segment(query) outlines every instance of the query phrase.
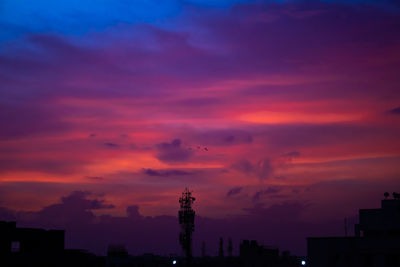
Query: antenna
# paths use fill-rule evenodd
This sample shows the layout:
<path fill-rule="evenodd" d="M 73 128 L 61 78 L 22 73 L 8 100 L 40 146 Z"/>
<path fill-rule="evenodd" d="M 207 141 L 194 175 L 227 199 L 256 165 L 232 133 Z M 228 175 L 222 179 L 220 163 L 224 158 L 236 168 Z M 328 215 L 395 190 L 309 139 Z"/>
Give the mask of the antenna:
<path fill-rule="evenodd" d="M 223 258 L 224 256 L 223 243 L 223 239 L 224 238 L 220 237 L 219 242 L 219 251 L 218 253 L 219 257 Z"/>
<path fill-rule="evenodd" d="M 229 236 L 228 243 L 228 256 L 231 257 L 232 257 L 233 248 L 232 241 L 232 240 Z"/>
<path fill-rule="evenodd" d="M 195 200 L 196 199 L 192 196 L 192 192 L 185 188 L 184 192 L 182 192 L 182 196 L 179 198 L 180 208 L 178 215 L 179 215 L 179 223 L 181 226 L 181 231 L 179 235 L 179 240 L 183 250 L 186 255 L 186 260 L 187 266 L 190 266 L 192 255 L 192 234 L 194 231 L 194 224 L 195 212 L 192 208 L 192 205 Z"/>

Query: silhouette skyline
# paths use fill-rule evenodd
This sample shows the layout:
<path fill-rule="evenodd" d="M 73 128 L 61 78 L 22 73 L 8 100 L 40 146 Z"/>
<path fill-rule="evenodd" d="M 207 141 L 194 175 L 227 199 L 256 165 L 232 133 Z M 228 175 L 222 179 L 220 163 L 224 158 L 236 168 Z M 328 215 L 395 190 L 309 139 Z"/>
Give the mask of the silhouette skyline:
<path fill-rule="evenodd" d="M 65 230 L 49 230 L 29 228 L 17 228 L 15 222 L 8 222 L 0 221 L 0 265 L 5 266 L 68 266 L 72 265 L 77 266 L 196 266 L 247 266 L 256 267 L 261 266 L 288 267 L 305 266 L 316 267 L 335 266 L 339 267 L 350 266 L 370 266 L 383 267 L 398 266 L 400 262 L 400 201 L 398 193 L 393 192 L 393 198 L 388 200 L 388 192 L 384 194 L 385 199 L 381 201 L 381 209 L 359 209 L 360 222 L 354 225 L 354 236 L 347 236 L 347 230 L 345 237 L 307 237 L 307 256 L 301 256 L 291 255 L 290 251 L 281 251 L 275 247 L 261 245 L 255 240 L 241 240 L 239 250 L 239 255 L 232 255 L 233 245 L 232 239 L 228 238 L 227 250 L 229 255 L 225 255 L 225 248 L 223 238 L 219 237 L 218 255 L 208 257 L 205 252 L 205 241 L 202 242 L 202 257 L 193 257 L 192 250 L 192 235 L 195 216 L 191 205 L 195 199 L 190 191 L 186 188 L 179 199 L 180 209 L 178 222 L 181 227 L 181 232 L 178 239 L 183 250 L 183 254 L 171 254 L 167 256 L 161 256 L 150 253 L 132 256 L 123 244 L 108 244 L 107 256 L 97 256 L 85 250 L 79 249 L 65 249 Z M 161 241 L 159 235 L 148 236 L 154 244 Z"/>
<path fill-rule="evenodd" d="M 17 221 L 21 227 L 29 227 L 51 229 L 65 229 L 68 234 L 64 243 L 68 249 L 79 248 L 88 250 L 98 255 L 107 255 L 107 244 L 124 244 L 128 251 L 134 255 L 151 252 L 159 255 L 179 254 L 182 250 L 179 243 L 178 237 L 181 228 L 179 224 L 178 216 L 160 216 L 150 217 L 142 215 L 138 206 L 133 205 L 128 207 L 124 216 L 117 216 L 95 214 L 102 207 L 111 207 L 113 203 L 107 203 L 102 199 L 85 192 L 78 191 L 62 198 L 61 202 L 48 206 L 37 212 L 12 211 L 4 208 L 0 208 L 0 219 L 8 221 Z M 248 239 L 263 241 L 268 244 L 291 252 L 296 255 L 306 255 L 306 249 L 305 238 L 310 236 L 343 235 L 343 219 L 330 221 L 328 224 L 303 223 L 297 216 L 298 211 L 304 207 L 292 204 L 287 204 L 258 210 L 260 216 L 237 216 L 220 219 L 205 217 L 200 213 L 196 215 L 196 230 L 193 234 L 193 256 L 200 256 L 202 243 L 206 242 L 208 256 L 217 256 L 220 236 L 226 240 L 232 239 L 233 243 L 237 243 L 241 240 Z M 239 251 L 238 246 L 233 246 L 233 255 L 238 255 Z M 161 242 L 154 242 L 151 236 L 157 236 Z M 206 200 L 201 200 L 195 205 L 197 207 Z M 282 217 L 275 211 L 281 210 Z M 226 254 L 228 248 L 224 248 Z M 177 211 L 179 206 L 175 205 Z"/>
<path fill-rule="evenodd" d="M 124 245 L 108 245 L 107 256 L 97 256 L 85 250 L 79 249 L 65 249 L 64 244 L 64 230 L 49 230 L 29 228 L 17 228 L 15 222 L 6 222 L 0 221 L 0 266 L 87 266 L 190 266 L 261 266 L 292 267 L 305 265 L 301 263 L 301 258 L 290 255 L 289 251 L 284 251 L 280 254 L 278 249 L 261 246 L 254 240 L 243 240 L 240 245 L 240 252 L 238 256 L 230 255 L 226 257 L 223 256 L 222 238 L 220 238 L 220 252 L 218 256 L 214 257 L 204 255 L 200 257 L 194 257 L 185 250 L 183 256 L 171 254 L 168 256 L 161 256 L 150 253 L 133 256 L 129 254 Z M 231 241 L 227 249 L 230 250 L 232 246 Z"/>
<path fill-rule="evenodd" d="M 242 240 L 240 246 L 239 255 L 234 257 L 232 253 L 233 249 L 232 239 L 230 237 L 227 246 L 228 255 L 225 257 L 223 237 L 219 237 L 219 245 L 218 256 L 205 256 L 205 242 L 202 243 L 202 257 L 193 257 L 192 248 L 192 233 L 194 232 L 195 212 L 192 207 L 194 201 L 193 192 L 186 187 L 179 199 L 180 208 L 178 215 L 178 222 L 181 227 L 178 240 L 183 251 L 183 255 L 171 254 L 167 257 L 155 255 L 151 253 L 134 256 L 130 255 L 124 244 L 108 244 L 107 256 L 97 256 L 86 250 L 78 249 L 65 249 L 65 230 L 49 230 L 30 228 L 16 228 L 16 222 L 0 221 L 0 265 L 5 266 L 68 266 L 72 265 L 79 266 L 185 266 L 265 266 L 265 264 L 278 267 L 293 267 L 302 265 L 299 257 L 290 255 L 289 251 L 283 251 L 281 256 L 278 248 L 270 248 L 258 245 L 257 241 Z M 161 241 L 159 236 L 154 233 L 154 229 L 149 229 L 153 233 L 147 237 L 153 244 Z M 114 233 L 115 229 L 110 228 L 105 230 Z M 96 227 L 97 222 L 93 222 L 92 227 Z M 93 240 L 98 242 L 97 237 Z M 80 195 L 76 191 L 75 195 Z"/>

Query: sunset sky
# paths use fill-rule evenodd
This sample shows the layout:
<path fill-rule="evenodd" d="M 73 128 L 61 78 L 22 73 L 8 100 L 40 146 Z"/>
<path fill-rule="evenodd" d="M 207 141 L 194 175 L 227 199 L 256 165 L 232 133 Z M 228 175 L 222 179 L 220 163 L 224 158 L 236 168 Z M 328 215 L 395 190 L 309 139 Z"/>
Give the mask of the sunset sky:
<path fill-rule="evenodd" d="M 196 215 L 211 220 L 230 220 L 233 226 L 237 218 L 256 220 L 259 215 L 290 224 L 295 222 L 323 225 L 357 215 L 358 209 L 378 207 L 385 191 L 400 191 L 400 3 L 395 0 L 266 1 L 226 0 L 152 0 L 46 1 L 2 0 L 0 7 L 0 219 L 12 219 L 27 225 L 64 227 L 65 221 L 50 225 L 43 213 L 64 205 L 87 203 L 81 210 L 95 218 L 128 218 L 133 213 L 141 217 L 165 218 L 177 215 L 179 194 L 187 187 L 194 191 Z M 262 238 L 265 244 L 276 244 L 303 254 L 307 231 L 294 244 Z M 263 231 L 265 217 L 256 224 Z M 83 247 L 99 251 L 89 244 L 80 242 Z M 239 238 L 247 238 L 245 230 Z"/>

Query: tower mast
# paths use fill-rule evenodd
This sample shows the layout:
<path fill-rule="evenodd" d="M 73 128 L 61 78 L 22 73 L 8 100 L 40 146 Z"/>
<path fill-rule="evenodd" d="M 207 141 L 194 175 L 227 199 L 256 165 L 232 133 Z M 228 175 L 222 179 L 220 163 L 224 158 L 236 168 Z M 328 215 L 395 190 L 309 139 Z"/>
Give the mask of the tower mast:
<path fill-rule="evenodd" d="M 181 226 L 181 231 L 179 235 L 179 240 L 182 248 L 186 256 L 187 266 L 190 266 L 191 261 L 192 257 L 192 234 L 194 231 L 194 224 L 195 212 L 192 208 L 192 205 L 195 200 L 188 188 L 185 188 L 184 192 L 183 192 L 181 197 L 179 198 L 180 208 L 178 215 L 179 215 L 179 223 Z"/>

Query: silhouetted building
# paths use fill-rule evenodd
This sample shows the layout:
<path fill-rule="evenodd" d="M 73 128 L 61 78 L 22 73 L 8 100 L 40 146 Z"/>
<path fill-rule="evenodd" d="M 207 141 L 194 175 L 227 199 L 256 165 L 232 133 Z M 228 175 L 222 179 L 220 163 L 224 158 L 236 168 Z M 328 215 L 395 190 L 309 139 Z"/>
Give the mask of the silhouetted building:
<path fill-rule="evenodd" d="M 288 251 L 284 251 L 280 257 L 279 253 L 279 249 L 270 247 L 266 247 L 258 244 L 256 240 L 244 240 L 240 245 L 240 258 L 241 266 L 258 267 L 265 266 L 274 267 L 278 266 L 281 267 L 286 266 L 290 267 L 295 266 L 300 266 L 301 261 L 295 256 L 291 256 Z"/>
<path fill-rule="evenodd" d="M 348 266 L 356 267 L 361 266 L 379 267 L 400 266 L 400 200 L 397 198 L 382 200 L 380 209 L 361 209 L 359 212 L 359 224 L 355 225 L 355 237 L 334 237 L 308 238 L 308 261 L 307 266 L 314 267 L 325 267 Z"/>
<path fill-rule="evenodd" d="M 10 265 L 25 266 L 26 262 L 31 262 L 30 266 L 47 265 L 52 259 L 53 255 L 57 255 L 64 252 L 64 230 L 49 230 L 29 228 L 16 228 L 16 222 L 8 222 L 0 221 L 0 266 L 6 266 Z"/>
<path fill-rule="evenodd" d="M 240 257 L 247 265 L 245 266 L 255 266 L 253 267 L 261 266 L 265 266 L 266 264 L 273 265 L 277 264 L 279 257 L 279 250 L 275 248 L 268 248 L 258 244 L 257 241 L 253 240 L 249 241 L 250 240 L 244 240 L 240 245 Z"/>
<path fill-rule="evenodd" d="M 27 228 L 16 228 L 16 222 L 8 222 L 0 221 L 0 252 L 2 256 L 11 254 L 12 253 L 23 253 L 40 252 L 44 252 L 48 253 L 56 251 L 64 251 L 64 230 L 50 230 Z"/>
<path fill-rule="evenodd" d="M 65 234 L 64 230 L 51 230 L 28 228 L 16 228 L 16 222 L 6 222 L 0 221 L 0 266 L 27 266 L 31 267 L 56 266 L 105 266 L 105 261 L 103 257 L 99 257 L 84 250 L 72 249 L 64 250 L 64 238 Z"/>
<path fill-rule="evenodd" d="M 206 266 L 209 267 L 256 267 L 260 266 L 277 267 L 296 267 L 300 266 L 297 257 L 292 256 L 286 251 L 279 257 L 279 250 L 258 245 L 256 241 L 249 241 L 245 240 L 240 246 L 240 256 L 231 256 L 227 257 L 219 256 L 209 257 L 205 256 L 205 244 L 203 241 L 202 252 L 203 257 L 199 257 L 191 258 L 189 263 L 186 257 L 179 257 L 175 255 L 171 255 L 168 257 L 151 254 L 146 254 L 135 256 L 130 256 L 123 245 L 109 245 L 106 257 L 101 256 L 97 256 L 85 250 L 75 249 L 64 249 L 64 231 L 60 230 L 50 230 L 26 228 L 17 228 L 15 222 L 0 222 L 0 266 L 40 267 L 47 266 L 58 266 L 113 267 L 135 266 L 140 267 L 144 266 L 148 267 L 163 266 L 186 266 L 189 264 L 194 267 Z M 228 245 L 228 253 L 232 254 L 232 243 L 229 238 Z M 223 255 L 223 242 L 221 237 L 221 251 L 220 255 Z"/>
<path fill-rule="evenodd" d="M 117 244 L 119 245 L 113 244 L 115 245 L 110 245 L 108 246 L 107 255 L 108 257 L 123 258 L 128 256 L 128 252 L 126 249 L 124 245 Z"/>

